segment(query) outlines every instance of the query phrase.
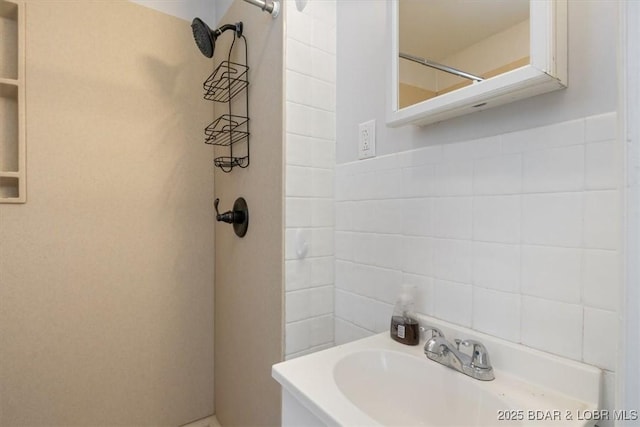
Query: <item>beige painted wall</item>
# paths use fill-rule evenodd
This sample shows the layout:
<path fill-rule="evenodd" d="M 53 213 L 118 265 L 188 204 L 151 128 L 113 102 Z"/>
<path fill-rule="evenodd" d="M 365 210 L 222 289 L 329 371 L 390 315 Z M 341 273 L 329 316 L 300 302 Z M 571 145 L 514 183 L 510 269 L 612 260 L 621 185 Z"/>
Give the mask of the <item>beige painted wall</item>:
<path fill-rule="evenodd" d="M 231 225 L 220 222 L 216 228 L 215 351 L 215 377 L 216 415 L 223 426 L 280 426 L 280 387 L 271 377 L 271 365 L 283 359 L 284 240 L 283 209 L 284 200 L 283 177 L 283 17 L 274 20 L 269 15 L 242 1 L 235 0 L 219 24 L 243 22 L 249 45 L 249 80 L 251 140 L 251 165 L 246 169 L 235 169 L 228 174 L 215 170 L 215 195 L 220 198 L 220 211 L 230 210 L 236 197 L 242 196 L 247 200 L 250 212 L 248 233 L 242 240 L 234 234 Z M 225 59 L 233 36 L 231 32 L 226 32 L 218 39 L 214 64 Z M 228 155 L 227 147 L 218 147 L 215 155 Z M 223 105 L 216 108 L 217 115 L 227 111 Z M 242 49 L 234 49 L 234 53 L 243 53 Z M 245 149 L 242 144 L 237 150 Z"/>
<path fill-rule="evenodd" d="M 128 2 L 46 1 L 27 2 L 27 168 L 28 202 L 23 205 L 0 205 L 0 426 L 36 425 L 178 425 L 213 413 L 213 261 L 212 169 L 210 153 L 202 142 L 202 128 L 212 119 L 211 106 L 201 99 L 201 82 L 211 65 L 201 58 L 191 39 L 189 23 Z"/>

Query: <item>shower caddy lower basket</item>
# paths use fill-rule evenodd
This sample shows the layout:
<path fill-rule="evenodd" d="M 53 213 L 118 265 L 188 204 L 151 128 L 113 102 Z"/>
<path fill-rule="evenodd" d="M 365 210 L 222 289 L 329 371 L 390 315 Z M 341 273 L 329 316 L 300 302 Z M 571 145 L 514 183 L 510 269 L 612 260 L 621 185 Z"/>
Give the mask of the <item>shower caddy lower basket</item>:
<path fill-rule="evenodd" d="M 215 157 L 214 162 L 215 166 L 228 173 L 235 167 L 245 168 L 249 166 L 249 143 L 250 137 L 248 108 L 249 104 L 248 85 L 248 49 L 245 35 L 234 33 L 234 38 L 229 50 L 227 60 L 222 62 L 207 79 L 203 84 L 204 92 L 204 99 L 227 104 L 227 113 L 219 116 L 205 129 L 205 143 L 213 145 L 229 147 L 229 156 Z M 244 46 L 244 64 L 231 61 L 232 52 L 238 38 L 242 39 Z M 232 100 L 244 92 L 244 102 L 235 102 L 234 107 L 245 107 L 239 112 L 245 115 L 232 112 Z M 237 155 L 239 151 L 245 155 Z"/>

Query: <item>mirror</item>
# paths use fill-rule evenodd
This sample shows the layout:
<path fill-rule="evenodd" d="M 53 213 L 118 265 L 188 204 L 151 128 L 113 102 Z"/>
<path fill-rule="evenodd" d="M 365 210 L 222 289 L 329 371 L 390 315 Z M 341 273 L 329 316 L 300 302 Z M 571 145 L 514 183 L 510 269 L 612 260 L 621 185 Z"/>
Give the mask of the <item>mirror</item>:
<path fill-rule="evenodd" d="M 549 91 L 566 87 L 566 0 L 393 0 L 390 4 L 392 40 L 391 77 L 389 97 L 388 125 L 395 126 L 411 123 L 422 125 L 469 113 Z"/>

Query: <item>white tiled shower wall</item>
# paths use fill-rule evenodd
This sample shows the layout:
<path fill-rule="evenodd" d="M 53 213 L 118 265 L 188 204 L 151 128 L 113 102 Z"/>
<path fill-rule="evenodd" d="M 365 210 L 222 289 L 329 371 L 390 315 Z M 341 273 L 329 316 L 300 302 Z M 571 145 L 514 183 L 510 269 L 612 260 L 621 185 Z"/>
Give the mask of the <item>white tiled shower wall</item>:
<path fill-rule="evenodd" d="M 471 141 L 433 146 L 336 166 L 336 204 L 335 341 L 339 344 L 388 329 L 392 308 L 402 282 L 417 286 L 417 308 L 419 312 L 515 342 L 601 367 L 606 370 L 605 381 L 612 389 L 615 360 L 618 296 L 619 227 L 621 215 L 617 183 L 615 136 L 616 114 L 612 113 Z M 612 390 L 607 390 L 608 401 L 612 399 Z"/>
<path fill-rule="evenodd" d="M 294 1 L 285 1 L 286 27 L 285 67 L 286 71 L 286 162 L 285 255 L 286 259 L 285 284 L 285 357 L 290 358 L 332 346 L 334 342 L 334 321 L 333 317 L 334 297 L 334 196 L 336 80 L 336 1 L 310 1 L 302 11 L 298 10 Z"/>

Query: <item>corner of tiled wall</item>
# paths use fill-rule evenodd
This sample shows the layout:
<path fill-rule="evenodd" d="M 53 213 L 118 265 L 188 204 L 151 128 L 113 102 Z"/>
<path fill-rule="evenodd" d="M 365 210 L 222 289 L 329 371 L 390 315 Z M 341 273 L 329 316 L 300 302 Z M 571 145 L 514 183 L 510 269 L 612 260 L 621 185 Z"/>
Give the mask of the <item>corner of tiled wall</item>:
<path fill-rule="evenodd" d="M 401 283 L 413 283 L 418 289 L 417 311 L 521 344 L 597 366 L 605 371 L 605 403 L 612 409 L 616 342 L 619 277 L 619 226 L 621 219 L 617 176 L 616 113 L 609 113 L 482 139 L 428 147 L 336 166 L 336 269 L 335 288 L 336 345 L 388 329 L 393 303 Z"/>
<path fill-rule="evenodd" d="M 285 308 L 285 357 L 289 359 L 334 345 L 334 197 L 336 78 L 336 1 L 309 1 L 302 11 L 298 10 L 296 1 L 284 1 L 286 24 L 285 28 L 286 152 L 285 265 Z"/>

